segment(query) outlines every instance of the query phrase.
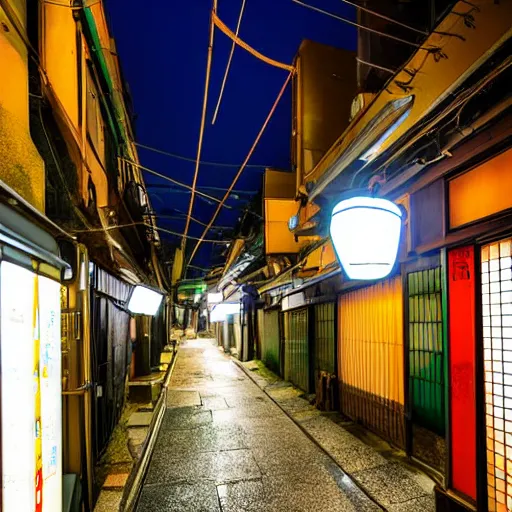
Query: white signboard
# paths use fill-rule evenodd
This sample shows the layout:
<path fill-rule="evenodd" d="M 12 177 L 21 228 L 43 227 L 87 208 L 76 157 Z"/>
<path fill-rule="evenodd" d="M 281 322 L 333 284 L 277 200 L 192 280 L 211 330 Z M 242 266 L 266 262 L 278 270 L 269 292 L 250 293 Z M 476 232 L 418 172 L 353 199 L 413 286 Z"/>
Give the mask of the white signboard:
<path fill-rule="evenodd" d="M 0 262 L 0 301 L 1 309 L 0 324 L 1 334 L 0 361 L 2 377 L 1 388 L 2 437 L 1 442 L 3 501 L 3 512 L 33 512 L 35 508 L 35 405 L 36 379 L 33 374 L 34 366 L 34 340 L 33 317 L 35 273 L 8 262 Z"/>
<path fill-rule="evenodd" d="M 60 284 L 50 279 L 39 276 L 39 317 L 40 339 L 40 374 L 41 408 L 42 454 L 43 470 L 43 512 L 58 512 L 62 510 L 62 410 L 61 387 L 61 340 L 60 317 Z"/>

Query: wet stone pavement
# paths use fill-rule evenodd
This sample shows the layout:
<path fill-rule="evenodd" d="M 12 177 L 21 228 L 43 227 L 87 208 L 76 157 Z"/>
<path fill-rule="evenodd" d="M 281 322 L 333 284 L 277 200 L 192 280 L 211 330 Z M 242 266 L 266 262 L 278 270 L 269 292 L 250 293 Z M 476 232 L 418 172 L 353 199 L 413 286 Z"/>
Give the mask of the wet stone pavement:
<path fill-rule="evenodd" d="M 168 392 L 167 407 L 137 508 L 138 512 L 176 511 L 183 512 L 237 512 L 250 511 L 289 512 L 372 511 L 382 510 L 315 444 L 303 433 L 287 415 L 226 356 L 220 352 L 211 340 L 193 340 L 181 345 Z"/>

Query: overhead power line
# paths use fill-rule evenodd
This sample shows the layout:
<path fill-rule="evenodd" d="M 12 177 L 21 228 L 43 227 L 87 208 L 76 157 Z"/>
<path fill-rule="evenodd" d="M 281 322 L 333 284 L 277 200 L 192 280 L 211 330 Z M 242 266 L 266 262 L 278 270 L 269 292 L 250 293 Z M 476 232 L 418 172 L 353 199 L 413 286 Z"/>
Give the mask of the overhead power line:
<path fill-rule="evenodd" d="M 151 216 L 156 219 L 169 220 L 176 220 L 183 221 L 186 216 L 186 213 L 180 211 L 174 210 L 177 212 L 176 215 L 172 215 L 160 214 L 152 213 Z M 233 226 L 212 226 L 209 230 L 216 231 L 228 231 L 233 230 Z M 191 216 L 191 221 L 199 224 L 203 226 L 207 226 L 207 223 L 201 221 Z"/>
<path fill-rule="evenodd" d="M 361 11 L 366 12 L 377 17 L 385 20 L 389 22 L 410 30 L 424 36 L 428 36 L 428 32 L 421 30 L 379 13 L 354 2 L 347 0 L 340 0 L 344 3 L 352 6 L 356 8 Z"/>
<path fill-rule="evenodd" d="M 243 172 L 247 163 L 251 157 L 255 150 L 276 109 L 295 71 L 291 71 L 288 75 L 262 126 L 259 131 L 245 159 L 236 175 L 233 179 L 231 184 L 220 203 L 204 231 L 200 239 L 196 244 L 188 261 L 187 265 L 191 263 L 202 241 L 202 239 L 206 234 L 215 221 L 220 211 L 222 206 L 229 196 L 232 190 L 235 186 L 239 178 Z"/>
<path fill-rule="evenodd" d="M 210 81 L 212 63 L 214 36 L 215 31 L 214 18 L 217 6 L 217 0 L 213 0 L 213 3 L 210 16 L 209 29 L 209 41 L 207 53 L 206 73 L 200 126 L 195 167 L 191 192 L 192 190 L 185 227 L 181 244 L 181 249 L 184 254 L 185 250 L 188 230 L 190 223 L 190 218 L 192 214 L 195 196 L 195 192 L 199 170 L 205 127 L 207 109 L 209 85 Z"/>
<path fill-rule="evenodd" d="M 309 9 L 320 13 L 343 22 L 361 29 L 402 43 L 420 49 L 421 45 L 377 30 L 360 24 L 353 21 L 330 12 L 308 4 L 303 2 L 299 0 L 291 0 L 292 2 Z"/>
<path fill-rule="evenodd" d="M 168 181 L 176 185 L 184 188 L 192 192 L 192 187 L 184 183 L 178 181 L 165 175 L 151 169 L 141 165 L 134 161 L 119 157 L 120 159 L 138 168 Z M 198 195 L 218 203 L 220 203 L 220 199 L 211 195 L 195 190 Z M 229 210 L 232 207 L 225 205 Z"/>
<path fill-rule="evenodd" d="M 130 227 L 140 226 L 144 226 L 151 229 L 155 229 L 164 233 L 170 234 L 174 236 L 181 237 L 185 236 L 181 233 L 170 230 L 156 226 L 156 227 L 148 223 L 144 222 L 134 222 L 132 223 L 122 224 L 118 225 L 105 227 L 101 228 L 93 228 L 73 231 L 74 234 L 86 233 L 99 232 L 107 232 L 118 229 Z M 193 240 L 200 240 L 204 242 L 216 244 L 226 244 L 227 242 L 231 242 L 231 239 L 217 240 L 207 239 L 207 240 L 200 238 L 187 235 L 186 238 Z"/>
<path fill-rule="evenodd" d="M 253 196 L 259 192 L 254 190 L 250 191 L 242 190 L 237 190 L 233 190 L 231 196 L 232 194 L 233 199 L 240 199 L 239 195 L 240 196 Z M 227 187 L 199 186 L 197 189 L 213 191 L 218 191 L 225 192 L 227 189 Z M 145 188 L 155 188 L 168 189 L 173 188 L 169 185 L 160 184 L 152 183 L 147 183 Z"/>
<path fill-rule="evenodd" d="M 195 163 L 196 159 L 158 149 L 150 146 L 135 142 L 135 145 L 141 148 L 173 158 L 184 161 Z M 221 167 L 234 168 L 239 168 L 240 164 L 225 163 L 219 162 L 205 161 L 201 160 L 200 163 L 201 165 L 205 165 Z M 251 164 L 246 166 L 246 168 L 267 168 L 272 166 L 268 165 L 258 164 Z"/>
<path fill-rule="evenodd" d="M 212 120 L 212 125 L 215 124 L 216 120 L 218 114 L 229 72 L 236 45 L 236 43 L 233 39 L 230 52 L 222 83 L 220 90 L 219 95 L 214 113 Z M 235 36 L 238 37 L 245 7 L 246 0 L 242 0 L 242 3 L 240 11 L 236 29 Z"/>

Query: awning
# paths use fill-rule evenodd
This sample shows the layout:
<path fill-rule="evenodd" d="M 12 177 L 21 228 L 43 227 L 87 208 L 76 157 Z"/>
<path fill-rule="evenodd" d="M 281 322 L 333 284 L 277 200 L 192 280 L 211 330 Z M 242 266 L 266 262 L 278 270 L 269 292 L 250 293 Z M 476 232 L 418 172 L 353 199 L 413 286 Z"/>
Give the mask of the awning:
<path fill-rule="evenodd" d="M 60 252 L 56 241 L 53 236 L 26 217 L 17 212 L 12 208 L 0 202 L 0 243 L 6 244 L 2 249 L 2 258 L 14 260 L 19 263 L 20 253 L 27 255 L 46 263 L 60 270 L 70 267 L 68 264 L 60 258 Z"/>

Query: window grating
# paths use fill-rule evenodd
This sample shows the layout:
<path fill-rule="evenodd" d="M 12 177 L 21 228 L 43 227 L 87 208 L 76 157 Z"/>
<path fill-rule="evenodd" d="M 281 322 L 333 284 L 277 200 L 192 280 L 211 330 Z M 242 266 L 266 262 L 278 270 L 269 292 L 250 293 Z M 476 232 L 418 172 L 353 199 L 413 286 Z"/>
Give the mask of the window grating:
<path fill-rule="evenodd" d="M 332 374 L 336 374 L 335 355 L 335 345 L 336 341 L 334 320 L 335 310 L 335 303 L 326 303 L 324 304 L 316 305 L 314 314 L 315 322 L 315 365 L 317 372 L 326 372 Z"/>
<path fill-rule="evenodd" d="M 436 268 L 408 274 L 409 354 L 409 387 L 412 405 L 413 421 L 417 424 L 431 430 L 440 435 L 444 435 L 445 427 L 445 390 L 442 309 L 441 266 Z"/>
<path fill-rule="evenodd" d="M 485 382 L 487 463 L 488 507 L 489 512 L 504 512 L 512 510 L 512 267 L 512 239 L 507 239 L 500 242 L 488 245 L 482 248 L 482 303 Z"/>
<path fill-rule="evenodd" d="M 309 347 L 308 326 L 308 310 L 305 308 L 286 313 L 288 316 L 285 344 L 286 349 L 285 362 L 285 378 L 304 391 L 310 393 Z"/>

